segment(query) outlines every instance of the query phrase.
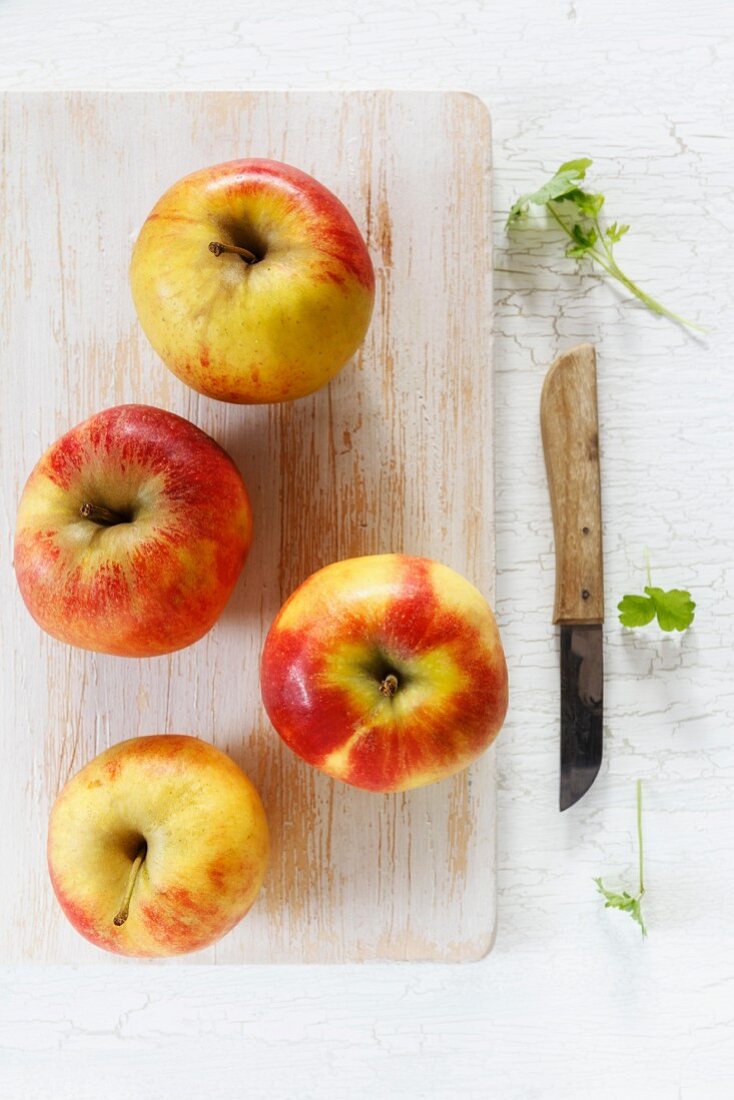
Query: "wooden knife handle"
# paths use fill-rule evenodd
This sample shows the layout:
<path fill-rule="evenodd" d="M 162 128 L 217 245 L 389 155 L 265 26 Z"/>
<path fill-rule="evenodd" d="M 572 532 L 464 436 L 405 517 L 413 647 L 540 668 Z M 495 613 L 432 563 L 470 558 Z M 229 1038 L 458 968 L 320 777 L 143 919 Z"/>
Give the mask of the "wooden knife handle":
<path fill-rule="evenodd" d="M 541 401 L 541 428 L 552 510 L 556 558 L 556 582 L 554 622 L 567 625 L 602 623 L 604 616 L 601 504 L 595 348 L 589 344 L 582 344 L 559 356 L 550 367 L 544 383 Z"/>

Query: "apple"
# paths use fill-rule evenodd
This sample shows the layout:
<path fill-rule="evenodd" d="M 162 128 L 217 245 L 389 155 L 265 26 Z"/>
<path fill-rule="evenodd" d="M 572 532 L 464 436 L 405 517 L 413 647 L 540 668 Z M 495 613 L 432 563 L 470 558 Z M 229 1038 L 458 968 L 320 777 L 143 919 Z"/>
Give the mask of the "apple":
<path fill-rule="evenodd" d="M 398 553 L 355 558 L 329 565 L 309 577 L 284 604 L 267 634 L 261 661 L 261 693 L 268 716 L 285 743 L 304 760 L 334 778 L 375 792 L 402 791 L 435 782 L 464 769 L 490 745 L 502 726 L 508 703 L 507 666 L 493 613 L 480 592 L 457 572 L 437 562 Z"/>
<path fill-rule="evenodd" d="M 171 652 L 197 641 L 211 628 L 226 604 L 248 553 L 252 534 L 251 509 L 245 485 L 232 460 L 210 437 L 186 420 L 167 411 L 143 405 L 125 405 L 99 412 L 67 433 L 46 452 L 31 473 L 20 500 L 16 527 L 14 563 L 21 594 L 33 618 L 48 634 L 75 646 L 115 655 L 145 657 Z"/>
<path fill-rule="evenodd" d="M 208 947 L 232 929 L 248 913 L 260 890 L 268 861 L 269 837 L 265 814 L 257 791 L 234 761 L 207 742 L 186 735 L 155 735 L 129 739 L 101 753 L 70 779 L 57 798 L 50 817 L 47 849 L 50 878 L 61 908 L 76 930 L 97 946 L 119 954 L 139 957 L 176 955 Z"/>
<path fill-rule="evenodd" d="M 135 309 L 150 343 L 173 373 L 198 392 L 220 400 L 242 403 L 280 402 L 308 395 L 331 380 L 361 345 L 370 321 L 374 298 L 374 273 L 366 245 L 352 217 L 340 200 L 315 179 L 294 167 L 267 159 L 240 159 L 206 168 L 180 179 L 158 201 L 142 227 L 133 252 L 130 276 Z"/>

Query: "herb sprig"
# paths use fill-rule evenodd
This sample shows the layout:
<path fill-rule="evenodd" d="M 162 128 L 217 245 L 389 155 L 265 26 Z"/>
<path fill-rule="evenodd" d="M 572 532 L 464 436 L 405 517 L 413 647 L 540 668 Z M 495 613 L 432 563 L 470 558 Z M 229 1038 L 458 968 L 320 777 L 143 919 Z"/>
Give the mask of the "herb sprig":
<path fill-rule="evenodd" d="M 614 247 L 630 229 L 629 225 L 615 222 L 603 228 L 598 219 L 606 198 L 603 194 L 587 192 L 579 186 L 592 162 L 591 158 L 580 158 L 563 163 L 553 177 L 535 191 L 520 196 L 510 210 L 507 221 L 507 229 L 515 228 L 526 219 L 530 205 L 545 206 L 550 215 L 571 241 L 566 250 L 566 256 L 580 260 L 586 258 L 592 259 L 655 314 L 668 317 L 680 324 L 702 333 L 707 331 L 670 310 L 644 291 L 621 270 L 614 257 Z"/>
<path fill-rule="evenodd" d="M 605 908 L 615 908 L 628 913 L 635 922 L 639 924 L 643 938 L 647 936 L 647 931 L 641 911 L 641 902 L 645 893 L 643 861 L 642 806 L 642 782 L 639 778 L 636 782 L 636 796 L 637 808 L 636 812 L 639 858 L 639 887 L 636 895 L 631 895 L 627 892 L 616 893 L 605 888 L 601 877 L 593 878 L 598 891 L 605 899 Z"/>
<path fill-rule="evenodd" d="M 645 558 L 647 581 L 643 595 L 626 594 L 618 604 L 619 620 L 623 626 L 632 628 L 645 626 L 656 618 L 661 629 L 668 632 L 686 630 L 694 621 L 696 605 L 687 590 L 673 589 L 668 591 L 652 586 L 649 557 L 646 551 Z"/>

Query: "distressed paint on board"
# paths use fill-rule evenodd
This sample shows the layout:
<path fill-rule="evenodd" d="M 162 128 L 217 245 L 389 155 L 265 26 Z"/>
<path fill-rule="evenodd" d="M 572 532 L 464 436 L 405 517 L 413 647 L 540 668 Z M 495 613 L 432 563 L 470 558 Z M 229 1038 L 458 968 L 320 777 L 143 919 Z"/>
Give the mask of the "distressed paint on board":
<path fill-rule="evenodd" d="M 306 767 L 282 746 L 264 718 L 256 682 L 261 641 L 282 600 L 313 570 L 337 558 L 398 549 L 438 558 L 465 574 L 492 600 L 494 591 L 489 154 L 488 115 L 478 100 L 461 94 L 59 93 L 7 95 L 2 103 L 3 178 L 0 193 L 1 364 L 6 386 L 1 440 L 4 513 L 1 626 L 7 721 L 2 732 L 2 811 L 14 828 L 1 830 L 0 855 L 10 887 L 0 934 L 1 960 L 81 961 L 109 959 L 73 933 L 54 902 L 45 870 L 45 827 L 50 804 L 67 778 L 98 751 L 126 737 L 155 732 L 191 732 L 211 740 L 242 764 L 263 795 L 273 835 L 273 862 L 263 894 L 250 916 L 219 945 L 190 959 L 209 962 L 326 961 L 427 958 L 457 960 L 481 956 L 492 943 L 495 913 L 494 750 L 468 773 L 425 790 L 384 798 L 337 784 Z M 151 661 L 124 660 L 73 650 L 41 634 L 23 607 L 10 569 L 14 510 L 25 477 L 42 451 L 63 431 L 98 409 L 126 400 L 158 404 L 192 419 L 232 453 L 252 494 L 255 522 L 254 548 L 233 599 L 210 636 L 188 650 Z M 222 405 L 191 392 L 163 368 L 136 324 L 127 284 L 127 265 L 135 233 L 160 192 L 179 176 L 210 163 L 250 154 L 284 159 L 316 175 L 346 202 L 366 236 L 378 276 L 376 314 L 363 350 L 328 389 L 294 404 L 257 408 Z"/>

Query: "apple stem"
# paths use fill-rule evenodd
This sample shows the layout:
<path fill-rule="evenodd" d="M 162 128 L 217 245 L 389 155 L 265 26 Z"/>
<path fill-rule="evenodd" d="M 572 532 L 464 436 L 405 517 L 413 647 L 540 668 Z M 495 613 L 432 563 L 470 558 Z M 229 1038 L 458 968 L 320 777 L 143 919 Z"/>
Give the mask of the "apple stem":
<path fill-rule="evenodd" d="M 139 871 L 145 858 L 147 850 L 147 846 L 144 843 L 132 864 L 129 874 L 126 888 L 120 908 L 117 914 L 114 918 L 114 925 L 119 927 L 123 925 L 128 918 L 131 898 Z"/>
<path fill-rule="evenodd" d="M 127 522 L 125 517 L 102 505 L 97 505 L 90 502 L 84 502 L 80 505 L 79 512 L 81 517 L 92 521 L 102 526 L 112 526 Z"/>
<path fill-rule="evenodd" d="M 249 266 L 258 262 L 258 257 L 248 249 L 234 245 L 226 245 L 220 242 L 212 241 L 208 246 L 210 251 L 216 256 L 226 253 L 235 254 L 241 256 Z"/>
<path fill-rule="evenodd" d="M 394 697 L 399 685 L 397 677 L 394 674 L 390 673 L 381 681 L 379 689 L 382 694 L 389 698 Z"/>

